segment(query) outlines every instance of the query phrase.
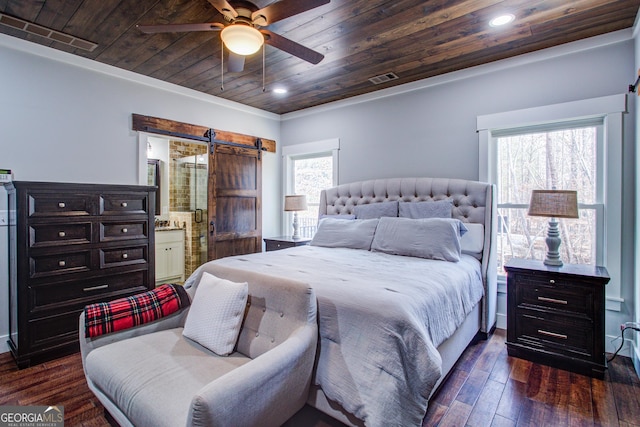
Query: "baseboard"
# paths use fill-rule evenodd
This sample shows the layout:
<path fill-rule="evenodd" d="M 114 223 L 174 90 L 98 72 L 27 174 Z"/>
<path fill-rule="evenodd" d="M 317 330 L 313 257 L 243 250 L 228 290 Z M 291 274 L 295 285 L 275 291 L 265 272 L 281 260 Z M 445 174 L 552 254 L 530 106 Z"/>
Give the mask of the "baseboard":
<path fill-rule="evenodd" d="M 507 329 L 507 317 L 506 315 L 501 313 L 497 313 L 496 316 L 496 328 L 501 329 Z"/>
<path fill-rule="evenodd" d="M 9 336 L 7 335 L 1 335 L 0 338 L 0 354 L 3 353 L 9 352 L 10 350 L 8 343 Z"/>
<path fill-rule="evenodd" d="M 605 352 L 612 354 L 617 350 L 620 345 L 621 335 L 605 335 Z M 617 354 L 621 356 L 631 357 L 632 350 L 631 349 L 632 342 L 625 333 L 625 340 L 624 344 L 622 348 Z"/>

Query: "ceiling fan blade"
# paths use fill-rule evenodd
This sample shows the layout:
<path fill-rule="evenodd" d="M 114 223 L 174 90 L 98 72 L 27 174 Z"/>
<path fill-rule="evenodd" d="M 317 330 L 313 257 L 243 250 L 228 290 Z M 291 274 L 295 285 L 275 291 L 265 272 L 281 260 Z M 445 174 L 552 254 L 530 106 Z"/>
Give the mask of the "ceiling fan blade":
<path fill-rule="evenodd" d="M 265 43 L 275 47 L 297 57 L 313 64 L 318 64 L 325 56 L 296 42 L 265 29 L 260 29 L 259 31 L 265 35 Z"/>
<path fill-rule="evenodd" d="M 185 32 L 204 31 L 220 31 L 225 25 L 215 22 L 213 23 L 178 24 L 149 25 L 137 25 L 137 28 L 144 33 L 148 34 L 159 33 Z"/>
<path fill-rule="evenodd" d="M 234 8 L 225 0 L 208 0 L 210 4 L 214 6 L 217 10 L 229 20 L 232 20 L 238 16 L 238 14 Z"/>
<path fill-rule="evenodd" d="M 273 3 L 252 13 L 252 20 L 257 21 L 258 19 L 259 25 L 263 26 L 271 24 L 278 21 L 298 14 L 326 4 L 330 3 L 330 0 L 283 0 Z"/>
<path fill-rule="evenodd" d="M 245 56 L 237 54 L 231 51 L 229 51 L 228 61 L 227 66 L 227 72 L 242 72 L 244 68 Z"/>

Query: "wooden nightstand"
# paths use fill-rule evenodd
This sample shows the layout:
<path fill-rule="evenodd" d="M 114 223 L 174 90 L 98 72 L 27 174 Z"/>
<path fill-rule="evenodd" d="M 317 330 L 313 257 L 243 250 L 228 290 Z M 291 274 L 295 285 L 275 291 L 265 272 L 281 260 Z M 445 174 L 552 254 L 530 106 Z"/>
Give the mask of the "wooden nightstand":
<path fill-rule="evenodd" d="M 605 267 L 566 264 L 561 267 L 546 266 L 540 261 L 512 259 L 504 267 L 507 272 L 507 345 L 509 355 L 595 377 L 602 378 L 607 367 L 604 344 L 605 302 L 605 285 L 611 280 Z"/>
<path fill-rule="evenodd" d="M 304 238 L 294 239 L 290 236 L 277 236 L 279 237 L 265 238 L 264 239 L 266 246 L 266 251 L 273 251 L 288 248 L 307 245 L 311 242 L 312 238 Z"/>

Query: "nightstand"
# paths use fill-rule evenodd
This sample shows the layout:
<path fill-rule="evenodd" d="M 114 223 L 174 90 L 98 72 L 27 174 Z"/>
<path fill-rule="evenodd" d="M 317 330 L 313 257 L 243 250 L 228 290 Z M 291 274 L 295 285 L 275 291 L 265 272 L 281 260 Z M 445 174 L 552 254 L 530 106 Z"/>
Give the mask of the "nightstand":
<path fill-rule="evenodd" d="M 311 242 L 312 238 L 304 238 L 294 239 L 290 236 L 277 236 L 279 237 L 265 238 L 264 239 L 266 246 L 266 251 L 273 251 L 288 248 L 307 245 Z"/>
<path fill-rule="evenodd" d="M 507 345 L 509 355 L 521 358 L 594 377 L 602 378 L 607 367 L 604 344 L 605 286 L 610 279 L 605 267 L 566 264 L 560 267 L 547 266 L 540 261 L 512 259 L 504 267 L 507 272 Z"/>

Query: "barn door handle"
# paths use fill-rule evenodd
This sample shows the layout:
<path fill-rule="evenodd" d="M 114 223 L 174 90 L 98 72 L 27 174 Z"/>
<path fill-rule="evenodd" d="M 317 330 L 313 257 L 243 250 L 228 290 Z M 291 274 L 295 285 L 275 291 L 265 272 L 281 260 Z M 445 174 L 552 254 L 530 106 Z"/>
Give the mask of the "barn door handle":
<path fill-rule="evenodd" d="M 215 221 L 211 221 L 210 224 L 210 234 L 214 234 L 215 230 Z"/>

